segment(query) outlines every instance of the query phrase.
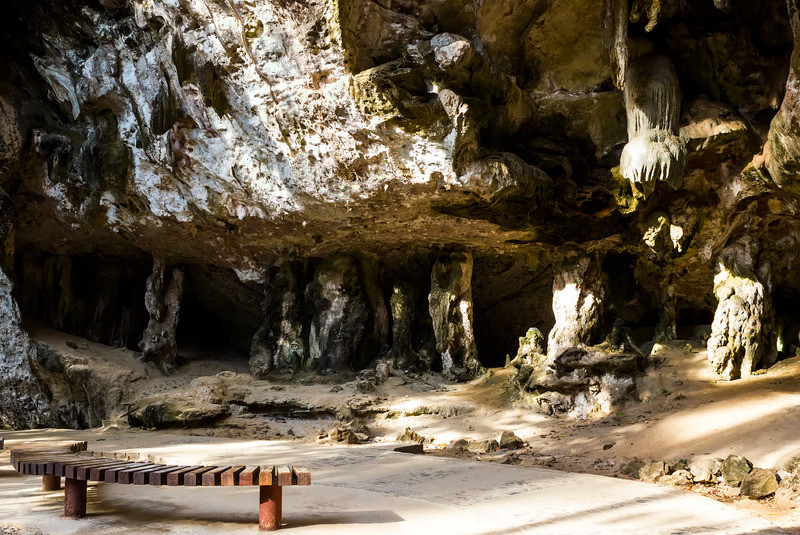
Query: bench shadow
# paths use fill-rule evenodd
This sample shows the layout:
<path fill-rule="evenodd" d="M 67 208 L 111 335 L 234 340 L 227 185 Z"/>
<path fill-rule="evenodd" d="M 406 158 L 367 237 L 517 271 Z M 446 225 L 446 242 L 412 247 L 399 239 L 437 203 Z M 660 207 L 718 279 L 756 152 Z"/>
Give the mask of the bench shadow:
<path fill-rule="evenodd" d="M 215 512 L 206 513 L 194 511 L 190 512 L 160 510 L 154 514 L 152 510 L 147 515 L 145 511 L 131 507 L 127 508 L 116 505 L 112 508 L 104 508 L 102 503 L 90 504 L 86 517 L 100 518 L 125 517 L 129 520 L 137 520 L 146 518 L 146 522 L 198 521 L 212 523 L 249 525 L 259 524 L 258 514 L 219 513 Z M 350 511 L 333 514 L 317 515 L 310 515 L 296 514 L 284 516 L 283 527 L 304 527 L 325 525 L 386 524 L 402 522 L 404 519 L 391 510 L 366 510 L 362 511 Z M 96 507 L 93 512 L 92 505 Z"/>

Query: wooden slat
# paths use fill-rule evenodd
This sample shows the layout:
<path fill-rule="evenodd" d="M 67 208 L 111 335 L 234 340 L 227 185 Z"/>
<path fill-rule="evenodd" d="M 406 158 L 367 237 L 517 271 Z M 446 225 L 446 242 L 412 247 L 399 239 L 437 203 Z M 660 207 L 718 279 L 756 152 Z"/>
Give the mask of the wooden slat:
<path fill-rule="evenodd" d="M 289 466 L 277 466 L 276 469 L 278 482 L 276 483 L 280 486 L 288 486 L 292 485 L 292 472 Z"/>
<path fill-rule="evenodd" d="M 184 484 L 184 478 L 185 474 L 203 468 L 202 466 L 195 466 L 187 468 L 168 473 L 166 480 L 166 484 L 170 486 L 179 486 Z"/>
<path fill-rule="evenodd" d="M 147 468 L 143 468 L 136 471 L 132 473 L 132 481 L 134 485 L 145 485 L 149 483 L 149 474 L 155 471 L 166 468 L 168 467 L 164 465 L 156 465 L 156 466 Z M 178 468 L 176 465 L 174 468 Z"/>
<path fill-rule="evenodd" d="M 122 461 L 118 461 L 116 464 L 99 467 L 90 468 L 88 480 L 93 481 L 105 481 L 105 472 L 110 469 L 115 468 L 123 469 L 130 468 L 131 462 Z"/>
<path fill-rule="evenodd" d="M 238 481 L 239 479 L 238 485 L 242 486 L 259 485 L 259 478 L 260 466 L 249 466 L 244 469 L 239 475 Z"/>
<path fill-rule="evenodd" d="M 127 465 L 116 468 L 106 468 L 104 476 L 104 482 L 109 483 L 115 483 L 118 481 L 119 473 L 126 470 L 133 470 L 139 468 L 146 467 L 152 465 L 149 463 L 127 463 Z"/>
<path fill-rule="evenodd" d="M 292 466 L 292 475 L 293 473 L 292 484 L 295 485 L 299 485 L 306 486 L 311 484 L 311 476 L 310 471 L 305 468 L 301 466 Z"/>
<path fill-rule="evenodd" d="M 78 468 L 85 466 L 91 467 L 106 464 L 102 461 L 88 460 L 89 461 L 64 463 L 64 477 L 73 479 L 77 479 L 77 472 Z"/>
<path fill-rule="evenodd" d="M 222 473 L 220 485 L 225 486 L 234 486 L 238 485 L 239 481 L 239 474 L 246 468 L 243 466 L 236 466 Z"/>
<path fill-rule="evenodd" d="M 103 458 L 101 463 L 87 466 L 83 466 L 79 467 L 76 471 L 76 479 L 81 480 L 88 480 L 90 476 L 91 470 L 97 468 L 101 468 L 111 466 L 118 464 L 118 462 L 111 459 Z"/>
<path fill-rule="evenodd" d="M 232 467 L 227 466 L 225 467 L 218 467 L 206 472 L 202 473 L 202 486 L 219 486 L 221 481 L 221 474 Z"/>
<path fill-rule="evenodd" d="M 148 484 L 155 486 L 166 485 L 166 478 L 168 473 L 186 468 L 188 466 L 169 466 L 163 469 L 152 472 L 151 471 L 148 477 Z"/>
<path fill-rule="evenodd" d="M 186 486 L 197 486 L 201 485 L 202 481 L 202 474 L 218 467 L 214 466 L 206 466 L 199 469 L 185 473 L 183 485 Z"/>
<path fill-rule="evenodd" d="M 277 484 L 277 478 L 274 472 L 275 466 L 261 466 L 259 474 L 259 485 L 273 485 Z"/>
<path fill-rule="evenodd" d="M 146 465 L 134 468 L 122 470 L 117 473 L 117 478 L 116 483 L 121 484 L 131 484 L 133 481 L 133 474 L 141 470 L 145 470 L 150 468 L 154 468 L 161 467 L 161 465 L 151 464 L 146 464 Z"/>

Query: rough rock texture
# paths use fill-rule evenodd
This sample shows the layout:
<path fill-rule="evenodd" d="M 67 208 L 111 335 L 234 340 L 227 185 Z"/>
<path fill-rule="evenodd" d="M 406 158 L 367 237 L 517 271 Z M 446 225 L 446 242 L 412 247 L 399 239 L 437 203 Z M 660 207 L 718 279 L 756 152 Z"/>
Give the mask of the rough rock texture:
<path fill-rule="evenodd" d="M 753 468 L 752 463 L 743 456 L 734 455 L 730 455 L 721 463 L 720 470 L 724 482 L 731 487 L 739 487 L 745 477 Z"/>
<path fill-rule="evenodd" d="M 775 470 L 771 470 L 759 468 L 753 468 L 753 470 L 743 477 L 740 487 L 740 495 L 753 499 L 757 499 L 762 498 L 774 493 L 778 489 L 779 485 Z"/>
<path fill-rule="evenodd" d="M 6 274 L 0 268 L 0 385 L 4 394 L 4 400 L 0 407 L 0 425 L 4 427 L 34 427 L 42 425 L 52 425 L 54 421 L 49 402 L 45 394 L 46 390 L 33 373 L 36 360 L 36 346 L 22 326 L 18 307 L 11 294 L 12 285 Z"/>
<path fill-rule="evenodd" d="M 145 303 L 150 316 L 150 320 L 144 332 L 140 346 L 144 359 L 155 363 L 165 372 L 170 373 L 175 370 L 178 351 L 176 336 L 183 288 L 183 271 L 179 268 L 174 268 L 167 274 L 163 261 L 158 259 L 154 261 L 153 271 L 146 284 Z"/>
<path fill-rule="evenodd" d="M 556 322 L 549 334 L 547 348 L 548 360 L 552 362 L 565 350 L 580 345 L 592 343 L 598 333 L 603 311 L 603 302 L 606 294 L 605 275 L 600 269 L 600 264 L 597 258 L 580 255 L 565 261 L 553 284 L 553 302 L 552 307 Z"/>
<path fill-rule="evenodd" d="M 536 395 L 534 399 L 541 411 L 547 414 L 563 414 L 568 413 L 579 418 L 595 415 L 607 414 L 630 398 L 635 397 L 636 389 L 635 377 L 644 369 L 645 363 L 641 354 L 611 353 L 600 347 L 580 348 L 576 347 L 563 352 L 552 361 L 534 368 L 524 387 Z"/>
<path fill-rule="evenodd" d="M 771 366 L 777 358 L 772 318 L 773 313 L 769 290 L 769 265 L 754 266 L 756 255 L 752 249 L 755 245 L 751 240 L 731 245 L 723 251 L 719 265 L 719 270 L 714 280 L 716 295 L 719 301 L 712 326 L 712 334 L 708 341 L 709 359 L 719 374 L 726 379 L 734 379 L 748 376 L 760 365 Z M 767 287 L 760 281 L 767 280 Z"/>
<path fill-rule="evenodd" d="M 440 256 L 433 267 L 431 275 L 431 289 L 428 300 L 436 341 L 436 349 L 441 359 L 441 370 L 458 376 L 466 373 L 477 373 L 480 368 L 473 331 L 473 310 L 471 282 L 473 267 L 473 256 L 468 253 L 451 253 Z"/>
<path fill-rule="evenodd" d="M 292 372 L 310 368 L 311 361 L 306 358 L 307 352 L 303 339 L 302 296 L 299 289 L 298 276 L 301 267 L 295 262 L 288 261 L 280 263 L 272 268 L 268 281 L 264 286 L 264 297 L 261 307 L 263 315 L 263 322 L 253 336 L 250 351 L 250 369 L 256 377 L 265 378 L 272 370 L 288 370 Z"/>
<path fill-rule="evenodd" d="M 641 480 L 646 482 L 655 483 L 662 477 L 666 475 L 670 472 L 669 468 L 664 461 L 657 461 L 653 462 L 647 463 L 640 467 L 638 475 Z"/>
<path fill-rule="evenodd" d="M 378 360 L 468 378 L 484 366 L 500 366 L 531 326 L 547 335 L 549 361 L 577 345 L 595 344 L 612 332 L 657 326 L 658 340 L 670 341 L 686 326 L 715 322 L 712 362 L 730 380 L 786 357 L 797 340 L 800 268 L 798 80 L 800 76 L 800 25 L 797 0 L 746 2 L 554 1 L 376 0 L 285 2 L 277 0 L 149 2 L 134 0 L 39 2 L 7 1 L 0 31 L 0 188 L 2 237 L 5 311 L 0 328 L 9 333 L 0 365 L 28 405 L 41 408 L 46 398 L 20 325 L 31 321 L 103 344 L 134 349 L 142 338 L 145 354 L 170 371 L 181 349 L 212 342 L 250 355 L 253 374 L 373 370 Z M 744 252 L 751 271 L 729 264 L 725 253 L 743 240 L 755 243 Z M 2 411 L 10 426 L 34 425 L 17 406 Z M 183 292 L 169 292 L 174 273 L 184 275 Z M 452 305 L 443 297 L 449 292 L 464 296 Z"/>

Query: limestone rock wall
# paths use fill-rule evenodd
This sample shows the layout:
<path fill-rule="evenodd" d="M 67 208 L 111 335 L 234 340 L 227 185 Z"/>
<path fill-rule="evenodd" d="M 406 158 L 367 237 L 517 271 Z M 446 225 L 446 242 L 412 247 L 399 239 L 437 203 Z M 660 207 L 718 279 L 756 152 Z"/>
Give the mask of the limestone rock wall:
<path fill-rule="evenodd" d="M 251 359 L 253 374 L 358 371 L 384 359 L 423 369 L 469 369 L 467 376 L 516 353 L 518 338 L 534 327 L 548 335 L 548 357 L 604 338 L 618 322 L 672 339 L 687 325 L 715 322 L 711 358 L 730 379 L 790 354 L 800 300 L 797 168 L 798 5 L 796 0 L 665 2 L 500 0 L 475 4 L 466 0 L 148 1 L 139 0 L 39 2 L 7 1 L 0 27 L 0 187 L 4 192 L 0 225 L 15 231 L 2 233 L 5 313 L 1 328 L 13 333 L 0 361 L 33 407 L 47 402 L 24 338 L 23 319 L 103 343 L 135 349 L 143 338 L 145 355 L 172 369 L 184 338 L 213 331 Z M 753 269 L 744 273 L 726 264 L 727 250 L 744 239 L 752 243 Z M 756 334 L 751 338 L 732 336 L 741 315 Z M 20 409 L 8 409 L 8 423 L 31 426 Z M 719 264 L 732 275 L 715 284 Z M 153 258 L 163 259 L 162 270 L 150 270 Z"/>

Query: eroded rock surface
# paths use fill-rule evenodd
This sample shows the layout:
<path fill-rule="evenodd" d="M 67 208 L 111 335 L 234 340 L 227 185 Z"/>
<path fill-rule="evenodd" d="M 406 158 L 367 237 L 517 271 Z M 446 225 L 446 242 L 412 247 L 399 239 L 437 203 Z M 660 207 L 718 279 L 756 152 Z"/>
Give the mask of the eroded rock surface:
<path fill-rule="evenodd" d="M 16 426 L 36 425 L 24 408 L 32 406 L 45 422 L 54 414 L 22 326 L 29 321 L 112 346 L 142 349 L 145 358 L 172 372 L 182 351 L 214 342 L 248 354 L 253 375 L 362 372 L 380 365 L 440 371 L 463 380 L 514 355 L 519 337 L 533 326 L 546 336 L 548 366 L 573 348 L 595 345 L 622 324 L 632 332 L 657 325 L 657 340 L 670 341 L 691 325 L 714 323 L 709 349 L 711 363 L 725 379 L 736 379 L 792 354 L 797 345 L 800 250 L 798 212 L 798 0 L 753 2 L 497 1 L 311 1 L 141 2 L 133 0 L 47 3 L 10 0 L 0 26 L 0 164 L 2 260 L 2 378 L 21 395 L 0 410 L 0 421 Z M 730 251 L 748 241 L 748 261 L 731 260 Z M 538 350 L 519 354 L 533 368 Z"/>

